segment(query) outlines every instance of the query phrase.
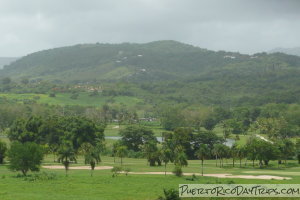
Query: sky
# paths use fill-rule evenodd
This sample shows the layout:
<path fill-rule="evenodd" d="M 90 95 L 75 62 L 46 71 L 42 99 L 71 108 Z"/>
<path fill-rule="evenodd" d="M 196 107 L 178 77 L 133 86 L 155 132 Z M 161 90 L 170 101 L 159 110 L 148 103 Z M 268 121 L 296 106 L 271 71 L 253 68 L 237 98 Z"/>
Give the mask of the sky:
<path fill-rule="evenodd" d="M 270 50 L 277 47 L 290 48 L 300 46 L 300 0 L 295 0 L 0 0 L 0 57 L 9 56 L 23 56 L 41 50 L 58 47 L 86 43 L 120 43 L 124 42 L 145 43 L 160 40 L 174 40 L 212 50 L 224 50 L 250 54 Z"/>

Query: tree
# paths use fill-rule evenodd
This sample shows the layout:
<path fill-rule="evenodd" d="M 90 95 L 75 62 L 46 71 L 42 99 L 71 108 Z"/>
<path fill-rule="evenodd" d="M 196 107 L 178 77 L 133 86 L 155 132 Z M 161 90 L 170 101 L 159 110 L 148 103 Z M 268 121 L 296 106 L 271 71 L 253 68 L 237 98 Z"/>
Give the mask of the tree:
<path fill-rule="evenodd" d="M 84 143 L 81 145 L 81 149 L 83 153 L 85 161 L 85 164 L 90 164 L 91 168 L 91 176 L 93 176 L 93 172 L 96 165 L 97 164 L 100 162 L 101 162 L 100 153 L 100 149 L 93 145 L 89 143 Z"/>
<path fill-rule="evenodd" d="M 10 77 L 6 77 L 2 78 L 1 82 L 2 80 L 2 84 L 7 85 L 11 83 L 12 82 Z"/>
<path fill-rule="evenodd" d="M 246 153 L 245 148 L 246 147 L 241 146 L 237 146 L 236 151 L 236 155 L 239 159 L 240 161 L 240 168 L 242 164 L 241 163 L 242 163 L 242 159 L 244 158 Z"/>
<path fill-rule="evenodd" d="M 37 144 L 29 142 L 27 142 L 23 144 L 19 142 L 13 142 L 11 145 L 10 149 L 8 152 L 8 156 L 10 163 L 9 167 L 12 171 L 13 170 L 21 171 L 25 177 L 29 170 L 32 171 L 39 171 L 39 168 L 43 159 L 43 149 Z"/>
<path fill-rule="evenodd" d="M 58 154 L 58 162 L 60 162 L 64 165 L 66 174 L 66 176 L 68 176 L 68 172 L 69 166 L 72 161 L 76 161 L 76 154 L 74 149 L 71 143 L 70 143 L 66 141 L 59 147 Z"/>
<path fill-rule="evenodd" d="M 146 143 L 143 146 L 143 150 L 144 154 L 148 161 L 150 166 L 155 166 L 155 162 L 158 161 L 159 165 L 160 163 L 159 153 L 156 143 L 158 142 L 154 141 L 150 141 Z"/>
<path fill-rule="evenodd" d="M 183 114 L 181 113 L 181 109 L 180 109 L 176 107 L 167 107 L 166 109 L 165 107 L 161 113 L 161 123 L 164 129 L 171 131 L 179 127 L 183 127 L 185 124 L 185 122 Z"/>
<path fill-rule="evenodd" d="M 281 154 L 283 159 L 285 160 L 285 164 L 287 163 L 287 159 L 290 157 L 294 156 L 295 154 L 295 149 L 296 151 L 295 145 L 291 140 L 287 139 L 284 139 L 280 141 L 278 145 L 280 153 Z"/>
<path fill-rule="evenodd" d="M 123 157 L 125 157 L 127 155 L 128 151 L 126 146 L 122 145 L 123 146 L 118 146 L 116 151 L 116 155 L 121 158 L 121 165 L 123 165 Z"/>
<path fill-rule="evenodd" d="M 218 122 L 211 116 L 207 117 L 203 122 L 203 126 L 206 130 L 210 130 L 210 131 L 214 129 L 214 128 Z"/>
<path fill-rule="evenodd" d="M 210 154 L 209 151 L 209 147 L 208 149 L 207 145 L 203 144 L 201 144 L 199 148 L 196 152 L 195 154 L 197 157 L 197 158 L 201 160 L 202 171 L 201 172 L 203 177 L 203 167 L 204 159 L 208 158 Z"/>
<path fill-rule="evenodd" d="M 251 161 L 252 159 L 252 165 L 254 168 L 254 162 L 256 159 L 257 155 L 257 151 L 256 144 L 257 140 L 255 138 L 251 137 L 247 142 L 246 145 L 247 159 L 248 157 Z"/>
<path fill-rule="evenodd" d="M 298 162 L 299 165 L 300 163 L 300 139 L 297 139 L 295 147 L 296 149 L 296 154 Z"/>
<path fill-rule="evenodd" d="M 175 154 L 174 164 L 180 167 L 187 166 L 188 164 L 187 157 L 183 150 L 184 149 L 180 146 L 174 151 L 176 151 Z"/>
<path fill-rule="evenodd" d="M 215 144 L 213 147 L 213 154 L 215 155 L 216 159 L 216 167 L 217 165 L 217 161 L 219 158 L 220 167 L 223 167 L 223 158 L 226 158 L 228 154 L 229 150 L 229 147 L 225 146 L 227 145 L 221 144 Z"/>
<path fill-rule="evenodd" d="M 6 156 L 7 147 L 6 143 L 0 140 L 0 164 L 3 164 L 5 156 Z"/>
<path fill-rule="evenodd" d="M 194 158 L 194 151 L 191 144 L 193 141 L 194 136 L 193 133 L 193 129 L 189 128 L 176 128 L 174 132 L 171 137 L 172 137 L 171 140 L 173 148 L 172 150 L 175 152 L 179 152 L 175 149 L 178 147 L 181 147 L 183 152 L 185 153 L 187 157 L 191 159 Z"/>
<path fill-rule="evenodd" d="M 238 157 L 238 148 L 236 144 L 233 144 L 231 147 L 230 152 L 232 159 L 233 163 L 233 167 L 235 167 L 235 158 Z"/>
<path fill-rule="evenodd" d="M 121 141 L 123 145 L 124 145 L 130 150 L 136 151 L 134 152 L 142 151 L 142 146 L 146 143 L 151 141 L 152 142 L 157 143 L 156 137 L 154 135 L 153 131 L 147 128 L 140 126 L 136 126 L 132 125 L 134 126 L 129 126 L 119 132 L 122 137 Z"/>
<path fill-rule="evenodd" d="M 171 160 L 171 162 L 173 161 L 173 157 L 171 149 L 170 150 L 167 146 L 163 146 L 162 150 L 161 151 L 161 160 L 163 161 L 165 168 L 165 177 L 166 175 L 166 169 L 167 165 Z"/>

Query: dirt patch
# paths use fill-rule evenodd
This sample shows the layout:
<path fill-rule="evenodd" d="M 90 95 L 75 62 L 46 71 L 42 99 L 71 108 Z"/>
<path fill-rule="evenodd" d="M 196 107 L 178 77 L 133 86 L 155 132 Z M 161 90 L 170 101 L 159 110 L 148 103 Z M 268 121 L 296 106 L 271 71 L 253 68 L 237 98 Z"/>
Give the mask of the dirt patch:
<path fill-rule="evenodd" d="M 212 177 L 225 178 L 234 178 L 251 179 L 260 179 L 269 180 L 273 179 L 278 180 L 288 180 L 292 178 L 288 177 L 273 176 L 269 175 L 257 175 L 259 176 L 251 175 L 241 175 L 223 174 L 204 174 L 204 176 Z M 129 172 L 129 174 L 147 174 L 152 175 L 156 174 L 157 175 L 162 175 L 166 173 L 164 172 Z M 198 176 L 202 176 L 201 175 L 200 173 L 183 173 L 184 176 L 190 176 L 194 174 Z M 168 175 L 172 174 L 171 172 L 167 172 Z"/>
<path fill-rule="evenodd" d="M 80 170 L 84 169 L 85 170 L 89 170 L 92 168 L 89 166 L 72 166 L 74 167 L 69 167 L 69 169 Z M 42 166 L 43 168 L 50 169 L 65 169 L 64 166 L 58 165 L 51 165 L 49 166 Z M 96 169 L 94 170 L 102 170 L 111 169 L 114 167 L 110 166 L 98 166 L 94 168 Z"/>

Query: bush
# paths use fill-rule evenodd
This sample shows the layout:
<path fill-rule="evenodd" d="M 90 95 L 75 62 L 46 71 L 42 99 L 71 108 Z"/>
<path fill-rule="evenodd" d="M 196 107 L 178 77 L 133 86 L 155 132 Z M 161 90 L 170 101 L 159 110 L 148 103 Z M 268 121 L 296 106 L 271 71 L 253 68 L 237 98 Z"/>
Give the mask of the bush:
<path fill-rule="evenodd" d="M 2 142 L 0 139 L 0 164 L 3 164 L 7 149 L 7 146 L 5 142 Z"/>
<path fill-rule="evenodd" d="M 131 170 L 130 168 L 129 168 L 125 168 L 124 170 L 126 177 L 128 174 Z"/>
<path fill-rule="evenodd" d="M 120 172 L 121 174 L 122 168 L 123 167 L 116 166 L 114 167 L 113 167 L 111 171 L 113 172 L 113 173 L 112 177 L 116 177 Z"/>
<path fill-rule="evenodd" d="M 35 173 L 31 175 L 25 177 L 24 180 L 27 181 L 42 181 L 53 180 L 57 178 L 57 175 L 55 173 L 51 173 L 44 172 L 40 173 Z"/>
<path fill-rule="evenodd" d="M 168 190 L 164 189 L 164 197 L 160 196 L 158 199 L 159 200 L 180 200 L 181 198 L 179 197 L 179 193 L 178 191 L 174 189 L 170 189 Z"/>
<path fill-rule="evenodd" d="M 56 97 L 56 94 L 55 93 L 51 93 L 50 92 L 49 97 Z"/>
<path fill-rule="evenodd" d="M 76 100 L 79 96 L 79 94 L 75 93 L 71 95 L 70 98 Z"/>
<path fill-rule="evenodd" d="M 182 168 L 180 166 L 176 165 L 173 171 L 173 175 L 174 174 L 179 177 L 181 177 L 183 175 Z"/>

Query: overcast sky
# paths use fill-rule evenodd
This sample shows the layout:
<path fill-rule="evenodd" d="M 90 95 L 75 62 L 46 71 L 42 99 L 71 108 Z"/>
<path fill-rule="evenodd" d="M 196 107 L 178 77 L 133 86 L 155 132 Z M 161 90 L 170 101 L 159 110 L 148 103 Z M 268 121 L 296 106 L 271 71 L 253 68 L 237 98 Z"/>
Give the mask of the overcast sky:
<path fill-rule="evenodd" d="M 174 40 L 213 50 L 221 50 L 238 51 L 244 53 L 252 53 L 266 51 L 276 47 L 293 47 L 300 46 L 300 1 L 296 0 L 0 0 L 0 56 L 22 56 L 40 50 L 81 43 L 110 43 L 133 42 L 143 43 L 158 40 Z"/>

